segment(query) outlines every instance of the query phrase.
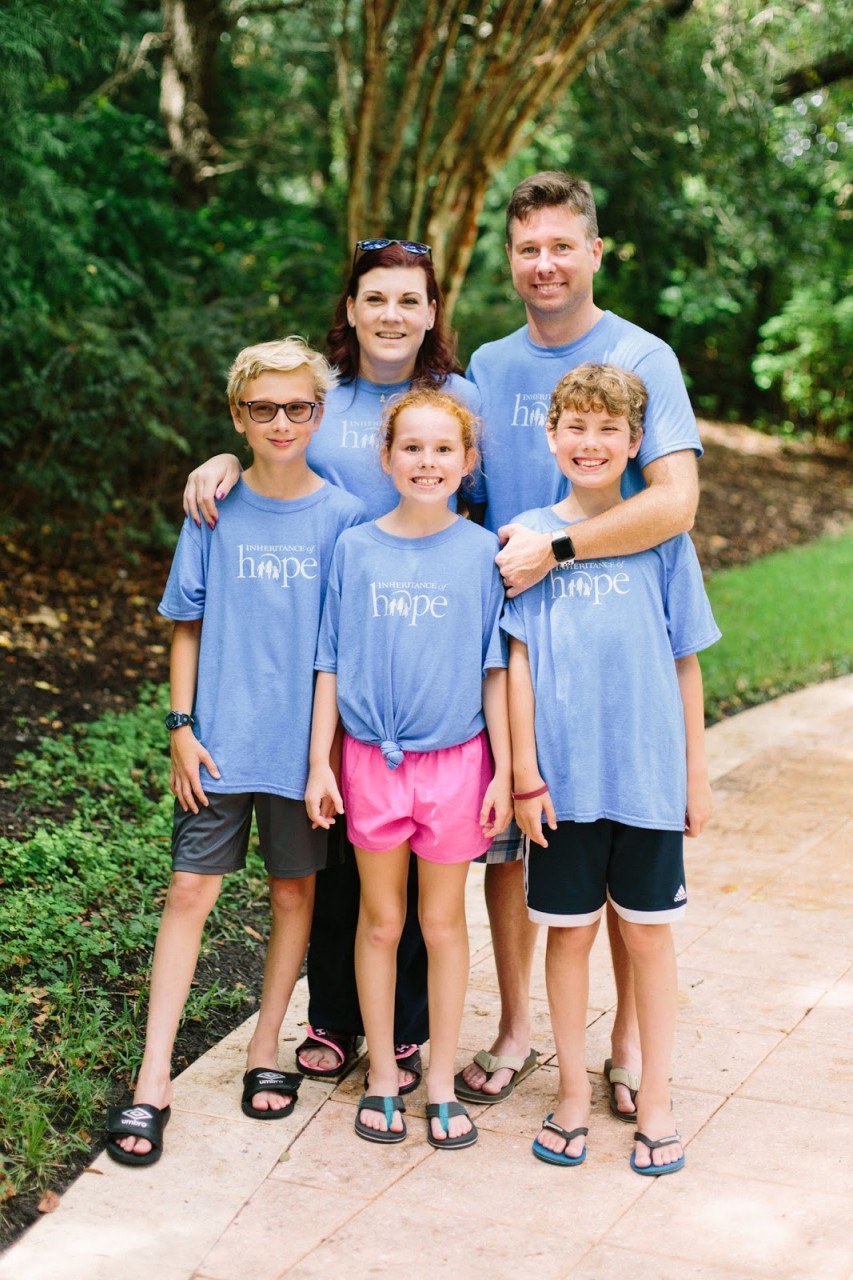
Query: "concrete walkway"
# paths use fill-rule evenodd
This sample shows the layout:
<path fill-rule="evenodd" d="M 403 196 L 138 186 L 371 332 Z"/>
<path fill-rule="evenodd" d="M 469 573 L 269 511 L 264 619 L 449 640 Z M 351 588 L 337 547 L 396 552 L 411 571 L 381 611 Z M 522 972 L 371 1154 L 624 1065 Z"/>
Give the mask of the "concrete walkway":
<path fill-rule="evenodd" d="M 676 934 L 681 1008 L 673 1073 L 675 1113 L 688 1150 L 685 1171 L 661 1180 L 641 1179 L 628 1168 L 631 1129 L 610 1116 L 601 1068 L 608 1049 L 614 994 L 604 936 L 594 949 L 586 1059 L 594 1090 L 588 1160 L 575 1170 L 549 1167 L 531 1158 L 530 1142 L 553 1101 L 556 1080 L 540 952 L 533 981 L 534 1040 L 543 1064 L 502 1106 L 473 1109 L 482 1137 L 471 1151 L 434 1152 L 425 1139 L 423 1087 L 408 1099 L 409 1140 L 397 1147 L 373 1147 L 354 1136 L 353 1119 L 363 1080 L 362 1065 L 336 1090 L 306 1080 L 294 1115 L 275 1124 L 246 1120 L 238 1109 L 248 1022 L 180 1076 L 162 1162 L 150 1169 L 122 1169 L 102 1155 L 65 1194 L 58 1210 L 38 1223 L 0 1259 L 0 1280 L 334 1280 L 441 1276 L 456 1280 L 515 1280 L 521 1272 L 542 1280 L 619 1280 L 636 1275 L 658 1280 L 851 1280 L 853 1263 L 853 675 L 782 699 L 717 725 L 708 733 L 717 812 L 705 836 L 688 844 L 689 912 Z M 491 1040 L 498 1006 L 479 867 L 472 870 L 469 894 L 473 967 L 458 1063 Z M 281 1066 L 292 1069 L 296 1023 L 304 1021 L 306 994 L 301 983 Z"/>

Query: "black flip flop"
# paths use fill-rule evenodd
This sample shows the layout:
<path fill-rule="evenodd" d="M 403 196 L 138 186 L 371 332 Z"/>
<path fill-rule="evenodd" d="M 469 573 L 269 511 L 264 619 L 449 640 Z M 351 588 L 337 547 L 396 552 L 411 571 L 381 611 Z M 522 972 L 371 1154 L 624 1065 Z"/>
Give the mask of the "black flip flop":
<path fill-rule="evenodd" d="M 393 1131 L 390 1127 L 394 1111 L 405 1112 L 406 1108 L 401 1096 L 364 1095 L 358 1105 L 355 1122 L 355 1130 L 358 1135 L 368 1141 L 380 1144 L 401 1143 L 407 1135 L 405 1121 L 401 1131 Z M 364 1125 L 360 1118 L 361 1110 L 371 1110 L 385 1113 L 388 1129 L 384 1131 L 372 1129 Z"/>
<path fill-rule="evenodd" d="M 430 1122 L 433 1118 L 437 1118 L 445 1133 L 448 1134 L 448 1120 L 452 1117 L 462 1115 L 470 1119 L 467 1109 L 461 1103 L 454 1101 L 426 1105 L 427 1130 L 427 1141 L 436 1149 L 459 1149 L 474 1145 L 478 1139 L 478 1131 L 474 1123 L 468 1132 L 457 1137 L 451 1138 L 447 1135 L 443 1140 L 434 1139 Z"/>
<path fill-rule="evenodd" d="M 145 1166 L 154 1164 L 161 1158 L 163 1147 L 163 1131 L 171 1116 L 170 1106 L 160 1109 L 148 1104 L 133 1104 L 126 1107 L 108 1107 L 106 1125 L 108 1137 L 106 1149 L 108 1155 L 118 1163 L 130 1166 Z M 116 1140 L 126 1136 L 141 1138 L 151 1142 L 151 1150 L 143 1154 L 125 1151 Z"/>
<path fill-rule="evenodd" d="M 242 1112 L 248 1117 L 263 1120 L 281 1119 L 290 1115 L 295 1108 L 298 1091 L 304 1077 L 296 1073 L 284 1073 L 277 1070 L 256 1068 L 246 1072 L 243 1078 L 243 1089 L 241 1103 Z M 259 1092 L 270 1092 L 290 1095 L 290 1102 L 281 1109 L 261 1109 L 253 1107 L 250 1100 Z"/>

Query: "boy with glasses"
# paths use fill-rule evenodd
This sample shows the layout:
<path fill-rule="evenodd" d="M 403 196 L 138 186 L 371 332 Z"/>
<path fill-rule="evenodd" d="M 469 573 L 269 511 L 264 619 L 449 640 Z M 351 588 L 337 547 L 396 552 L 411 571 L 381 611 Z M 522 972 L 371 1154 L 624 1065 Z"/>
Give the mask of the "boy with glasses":
<path fill-rule="evenodd" d="M 294 1110 L 301 1075 L 278 1071 L 278 1036 L 307 946 L 313 907 L 315 873 L 326 865 L 327 833 L 309 825 L 303 804 L 312 710 L 314 656 L 332 551 L 340 531 L 364 519 L 363 503 L 323 480 L 307 465 L 306 450 L 322 419 L 325 395 L 335 382 L 328 362 L 297 337 L 246 347 L 235 360 L 228 379 L 228 400 L 235 427 L 252 449 L 252 463 L 222 505 L 215 529 L 185 521 L 159 612 L 175 620 L 171 657 L 171 710 L 166 720 L 171 749 L 170 788 L 176 798 L 172 846 L 172 877 L 154 952 L 145 1049 L 131 1107 L 109 1109 L 107 1154 L 120 1163 L 147 1166 L 160 1158 L 172 1096 L 170 1076 L 172 1048 L 195 968 L 204 924 L 219 894 L 223 875 L 245 865 L 253 809 L 270 886 L 271 924 L 259 1018 L 249 1046 L 241 1103 L 245 1115 L 264 1120 L 284 1118 Z"/>

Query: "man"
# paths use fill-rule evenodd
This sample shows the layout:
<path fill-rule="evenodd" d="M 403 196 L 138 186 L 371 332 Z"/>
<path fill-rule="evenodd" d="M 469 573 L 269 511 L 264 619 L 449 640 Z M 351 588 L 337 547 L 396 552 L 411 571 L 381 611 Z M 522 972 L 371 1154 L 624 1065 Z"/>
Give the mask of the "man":
<path fill-rule="evenodd" d="M 590 185 L 565 173 L 541 172 L 520 183 L 507 206 L 506 247 L 514 287 L 525 306 L 526 325 L 502 340 L 485 344 L 473 354 L 467 375 L 481 390 L 484 427 L 482 484 L 475 496 L 484 507 L 485 522 L 506 543 L 496 559 L 511 598 L 541 580 L 557 563 L 627 555 L 647 549 L 692 528 L 698 501 L 697 458 L 702 451 L 695 420 L 674 352 L 659 339 L 596 305 L 592 289 L 603 250 Z M 645 438 L 638 457 L 624 477 L 624 502 L 553 537 L 510 523 L 516 513 L 562 499 L 567 491 L 548 452 L 545 428 L 550 394 L 564 372 L 584 362 L 615 364 L 641 375 L 649 391 Z M 524 894 L 520 835 L 514 826 L 488 853 L 485 887 L 501 1000 L 501 1022 L 490 1052 L 482 1052 L 457 1078 L 457 1095 L 471 1101 L 501 1101 L 534 1063 L 530 1043 L 529 986 L 537 927 L 528 920 Z M 608 908 L 608 926 L 619 1002 L 612 1034 L 612 1056 L 605 1064 L 613 1113 L 633 1123 L 641 1063 L 630 966 L 614 913 Z"/>

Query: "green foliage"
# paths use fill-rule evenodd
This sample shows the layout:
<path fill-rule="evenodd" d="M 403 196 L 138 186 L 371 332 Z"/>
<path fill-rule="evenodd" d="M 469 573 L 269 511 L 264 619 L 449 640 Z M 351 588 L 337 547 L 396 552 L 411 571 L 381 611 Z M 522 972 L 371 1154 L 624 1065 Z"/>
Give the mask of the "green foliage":
<path fill-rule="evenodd" d="M 714 720 L 789 691 L 853 671 L 853 603 L 846 586 L 853 578 L 853 533 L 824 538 L 813 543 L 775 553 L 746 565 L 713 574 L 706 586 L 723 639 L 700 655 L 704 678 L 706 717 Z"/>
<path fill-rule="evenodd" d="M 773 421 L 782 403 L 764 380 L 754 381 L 750 362 L 760 343 L 762 326 L 781 313 L 798 290 L 817 281 L 836 281 L 834 298 L 843 293 L 849 272 L 851 224 L 848 209 L 853 170 L 848 80 L 791 103 L 774 102 L 776 81 L 788 68 L 850 42 L 843 7 L 834 2 L 820 7 L 789 2 L 768 8 L 752 0 L 709 0 L 674 22 L 657 13 L 594 59 L 550 121 L 531 132 L 530 141 L 498 178 L 488 199 L 471 280 L 457 312 L 466 350 L 519 324 L 520 312 L 508 290 L 503 245 L 503 206 L 513 184 L 535 168 L 568 168 L 589 178 L 595 192 L 606 253 L 596 285 L 597 301 L 663 336 L 678 351 L 696 408 L 707 415 Z M 801 426 L 814 426 L 815 395 L 800 414 L 785 410 Z M 823 392 L 823 369 L 813 365 L 815 380 Z"/>
<path fill-rule="evenodd" d="M 852 276 L 847 280 L 821 280 L 797 288 L 780 313 L 765 323 L 761 330 L 762 341 L 752 365 L 758 385 L 766 389 L 778 387 L 787 417 L 784 426 L 793 431 L 806 427 L 847 440 L 853 438 L 853 296 L 850 292 Z"/>
<path fill-rule="evenodd" d="M 0 1198 L 41 1192 L 74 1156 L 89 1149 L 100 1128 L 105 1105 L 115 1098 L 117 1081 L 127 1087 L 140 1059 L 147 970 L 168 880 L 172 803 L 165 790 L 168 766 L 162 721 L 168 703 L 166 688 L 147 692 L 134 713 L 114 714 L 56 740 L 44 740 L 38 751 L 20 756 L 17 772 L 3 783 L 32 817 L 32 830 L 25 839 L 0 839 L 0 965 L 6 977 L 0 1002 Z M 237 939 L 248 950 L 258 945 L 245 930 L 248 921 L 256 932 L 267 918 L 266 883 L 262 875 L 229 876 L 206 928 L 203 954 Z M 248 1016 L 247 992 L 214 986 L 192 990 L 184 1018 L 203 1018 L 218 1009 L 243 1006 Z"/>
<path fill-rule="evenodd" d="M 57 5 L 9 0 L 0 9 L 0 366 L 6 401 L 0 433 L 11 497 L 6 512 L 62 530 L 125 503 L 151 529 L 166 503 L 172 520 L 187 462 L 221 449 L 232 437 L 222 397 L 227 368 L 240 346 L 293 331 L 321 346 L 348 257 L 343 228 L 347 188 L 345 111 L 335 85 L 333 40 L 349 39 L 353 87 L 358 77 L 358 14 L 322 0 L 273 12 L 245 12 L 220 38 L 212 125 L 222 148 L 222 168 L 197 204 L 189 206 L 171 171 L 158 102 L 161 53 L 155 46 L 135 74 L 122 76 L 145 33 L 161 29 L 157 7 L 76 0 Z M 705 413 L 772 420 L 780 408 L 790 424 L 838 431 L 847 414 L 843 364 L 830 358 L 833 338 L 817 309 L 824 281 L 844 281 L 852 226 L 846 210 L 851 182 L 848 81 L 789 103 L 774 103 L 774 87 L 785 71 L 845 46 L 847 25 L 841 0 L 819 6 L 788 0 L 769 8 L 751 0 L 709 0 L 674 22 L 659 13 L 602 51 L 493 185 L 458 318 L 462 355 L 520 323 L 503 253 L 503 204 L 514 182 L 536 167 L 570 167 L 591 177 L 608 251 L 598 284 L 600 302 L 657 331 L 678 349 L 698 408 Z M 392 91 L 402 94 L 411 65 L 404 21 L 389 39 Z M 407 188 L 401 178 L 389 195 L 394 218 L 404 219 Z M 835 331 L 848 332 L 840 282 L 832 293 Z M 420 139 L 404 139 L 402 176 L 411 172 Z M 805 347 L 793 330 L 806 311 Z M 466 18 L 461 49 L 475 34 Z"/>

